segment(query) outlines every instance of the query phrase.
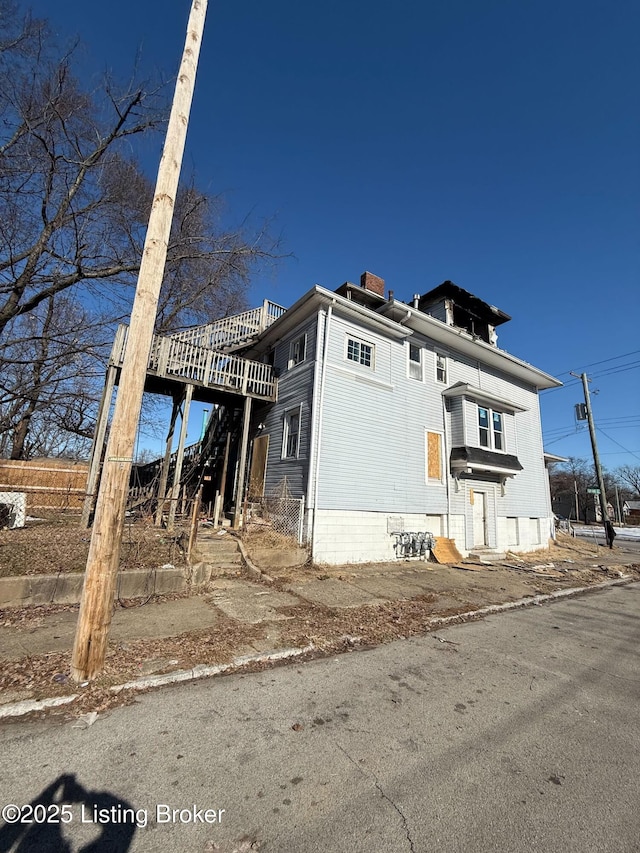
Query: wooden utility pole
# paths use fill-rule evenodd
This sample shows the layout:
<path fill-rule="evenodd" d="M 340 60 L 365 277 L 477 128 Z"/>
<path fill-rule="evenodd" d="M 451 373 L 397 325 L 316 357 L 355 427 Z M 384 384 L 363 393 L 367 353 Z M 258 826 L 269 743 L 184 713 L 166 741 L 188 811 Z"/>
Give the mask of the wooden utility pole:
<path fill-rule="evenodd" d="M 192 0 L 185 45 L 177 78 L 174 96 L 143 252 L 131 318 L 128 339 L 96 507 L 72 660 L 72 677 L 79 682 L 93 679 L 103 668 L 112 614 L 130 472 L 159 295 L 163 277 L 174 206 L 178 185 L 208 0 Z"/>
<path fill-rule="evenodd" d="M 600 510 L 601 508 L 601 520 L 606 533 L 606 522 L 608 518 L 607 507 L 607 502 L 602 471 L 598 451 L 596 438 L 595 425 L 592 413 L 588 384 L 589 381 L 586 372 L 579 375 L 572 372 L 571 375 L 581 378 L 583 386 L 586 412 L 592 448 L 594 467 L 598 483 Z"/>

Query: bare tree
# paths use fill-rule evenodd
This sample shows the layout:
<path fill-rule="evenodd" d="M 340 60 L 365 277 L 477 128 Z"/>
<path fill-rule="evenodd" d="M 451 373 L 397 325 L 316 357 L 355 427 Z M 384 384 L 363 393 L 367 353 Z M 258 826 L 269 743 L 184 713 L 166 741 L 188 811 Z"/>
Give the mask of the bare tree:
<path fill-rule="evenodd" d="M 91 437 L 93 429 L 92 411 L 96 392 L 94 380 L 102 373 L 101 356 L 111 334 L 102 323 L 92 322 L 86 311 L 63 295 L 58 295 L 41 304 L 28 315 L 15 318 L 6 328 L 3 341 L 0 345 L 0 454 L 17 460 L 36 455 L 49 455 L 52 446 L 59 445 L 61 450 L 68 454 L 71 446 L 78 449 Z"/>
<path fill-rule="evenodd" d="M 167 111 L 160 88 L 136 83 L 118 88 L 107 78 L 90 91 L 73 76 L 74 50 L 60 51 L 45 23 L 20 14 L 13 0 L 0 0 L 0 454 L 21 458 L 52 444 L 55 435 L 61 447 L 76 446 L 93 430 L 95 357 L 105 353 L 94 341 L 76 338 L 77 329 L 116 324 L 129 314 L 154 188 L 132 154 L 135 141 L 163 125 Z M 200 192 L 192 181 L 178 192 L 156 327 L 163 334 L 244 309 L 248 280 L 258 267 L 279 257 L 279 241 L 270 236 L 268 227 L 224 227 L 222 201 Z M 99 340 L 106 342 L 102 326 Z"/>
<path fill-rule="evenodd" d="M 636 496 L 640 496 L 640 466 L 635 466 L 625 465 L 616 469 L 615 473 L 619 481 L 629 487 Z"/>
<path fill-rule="evenodd" d="M 60 56 L 43 23 L 4 14 L 11 4 L 0 0 L 0 279 L 0 335 L 11 319 L 28 313 L 50 297 L 74 287 L 120 299 L 115 312 L 125 310 L 138 271 L 153 188 L 130 153 L 133 140 L 161 126 L 165 119 L 158 93 L 138 83 L 118 90 L 109 79 L 93 92 L 86 92 L 72 74 L 73 50 Z M 246 227 L 227 231 L 219 226 L 219 205 L 191 185 L 179 191 L 160 314 L 160 328 L 174 328 L 204 317 L 213 306 L 241 304 L 249 274 L 258 263 L 275 258 L 279 244 L 263 229 L 252 235 Z M 124 292 L 117 285 L 129 286 Z"/>

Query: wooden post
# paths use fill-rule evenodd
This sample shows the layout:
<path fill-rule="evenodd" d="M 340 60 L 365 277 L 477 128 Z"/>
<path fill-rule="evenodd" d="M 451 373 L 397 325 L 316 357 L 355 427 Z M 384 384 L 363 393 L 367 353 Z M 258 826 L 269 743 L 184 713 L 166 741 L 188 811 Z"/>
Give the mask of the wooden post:
<path fill-rule="evenodd" d="M 98 486 L 100 466 L 101 466 L 109 414 L 114 387 L 117 368 L 113 365 L 109 365 L 105 379 L 105 383 L 99 407 L 93 443 L 91 453 L 87 484 L 87 493 L 84 501 L 81 519 L 81 527 L 87 529 L 90 525 L 91 515 L 96 502 L 96 490 Z"/>
<path fill-rule="evenodd" d="M 186 388 L 182 414 L 180 434 L 173 480 L 169 511 L 167 525 L 169 531 L 173 530 L 180 487 L 180 483 L 183 465 L 184 451 L 190 406 L 193 394 L 193 385 L 188 384 Z"/>
<path fill-rule="evenodd" d="M 187 30 L 186 40 L 179 72 L 148 225 L 131 318 L 128 340 L 96 508 L 73 651 L 71 672 L 74 679 L 81 682 L 95 678 L 103 669 L 111 620 L 123 529 L 129 480 L 160 289 L 162 282 L 184 147 L 208 0 L 193 0 Z"/>
<path fill-rule="evenodd" d="M 243 428 L 237 477 L 235 500 L 235 506 L 233 524 L 233 529 L 238 529 L 240 523 L 242 500 L 243 502 L 243 492 L 246 473 L 246 466 L 249 428 L 251 416 L 251 404 L 252 398 L 247 396 L 245 400 L 243 419 Z"/>
<path fill-rule="evenodd" d="M 227 433 L 223 461 L 223 465 L 220 484 L 220 490 L 221 504 L 224 504 L 224 500 L 229 458 L 230 452 L 231 432 L 230 428 Z"/>
<path fill-rule="evenodd" d="M 201 486 L 194 501 L 192 511 L 191 522 L 187 553 L 187 561 L 190 562 L 193 549 L 197 538 L 199 515 L 202 491 L 202 487 Z"/>
<path fill-rule="evenodd" d="M 174 430 L 179 410 L 179 400 L 174 396 L 173 401 L 171 418 L 165 446 L 165 452 L 163 460 L 157 494 L 157 503 L 155 521 L 155 526 L 161 526 L 164 507 L 167 491 L 168 474 L 171 461 Z"/>

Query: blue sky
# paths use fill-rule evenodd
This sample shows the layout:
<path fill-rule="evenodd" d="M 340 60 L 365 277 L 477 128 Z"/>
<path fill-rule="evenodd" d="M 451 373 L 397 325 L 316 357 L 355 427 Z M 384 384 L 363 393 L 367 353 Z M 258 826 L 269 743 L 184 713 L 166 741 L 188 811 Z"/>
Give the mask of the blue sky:
<path fill-rule="evenodd" d="M 225 194 L 231 219 L 277 217 L 276 228 L 295 257 L 282 262 L 276 272 L 254 282 L 250 302 L 257 304 L 266 297 L 287 306 L 316 282 L 332 289 L 367 269 L 383 277 L 398 299 L 409 299 L 448 278 L 513 316 L 500 330 L 499 346 L 570 383 L 569 370 L 589 372 L 603 465 L 640 464 L 639 207 L 640 192 L 638 84 L 640 80 L 640 6 L 627 0 L 614 3 L 585 0 L 449 0 L 445 2 L 326 2 L 314 5 L 282 0 L 236 3 L 218 1 L 209 5 L 184 167 L 208 192 Z M 182 50 L 190 0 L 113 0 L 108 4 L 89 4 L 75 0 L 35 0 L 33 12 L 48 18 L 63 40 L 80 35 L 87 74 L 109 68 L 124 77 L 136 59 L 143 74 L 174 75 Z M 580 383 L 541 395 L 546 448 L 556 454 L 590 457 L 588 433 L 576 430 L 573 405 L 583 399 Z M 155 174 L 161 144 L 159 140 L 143 152 L 150 174 Z"/>

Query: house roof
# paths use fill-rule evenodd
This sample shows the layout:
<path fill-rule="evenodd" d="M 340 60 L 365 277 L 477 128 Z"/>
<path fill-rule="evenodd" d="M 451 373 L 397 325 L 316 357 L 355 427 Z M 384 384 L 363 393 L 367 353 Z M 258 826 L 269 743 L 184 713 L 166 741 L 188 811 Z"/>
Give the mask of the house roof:
<path fill-rule="evenodd" d="M 526 411 L 526 408 L 510 401 L 467 383 L 459 382 L 448 388 L 441 393 L 443 397 L 448 398 L 461 396 L 469 398 L 493 408 L 498 408 L 503 411 L 511 413 Z"/>
<path fill-rule="evenodd" d="M 570 458 L 546 452 L 544 452 L 543 456 L 545 464 L 554 463 L 564 463 L 569 461 Z"/>
<path fill-rule="evenodd" d="M 448 279 L 437 287 L 421 296 L 419 300 L 418 307 L 421 311 L 425 311 L 435 303 L 448 298 L 453 300 L 455 304 L 473 314 L 480 319 L 495 327 L 512 319 L 509 315 L 457 285 Z"/>
<path fill-rule="evenodd" d="M 435 341 L 444 347 L 448 347 L 505 373 L 535 387 L 539 390 L 554 387 L 560 387 L 563 383 L 548 374 L 495 346 L 487 343 L 463 329 L 449 325 L 404 303 L 393 299 L 384 304 L 378 312 Z"/>
<path fill-rule="evenodd" d="M 393 299 L 383 302 L 378 309 L 374 310 L 316 284 L 302 296 L 260 336 L 259 340 L 247 350 L 248 354 L 258 355 L 300 325 L 307 316 L 322 308 L 332 305 L 343 313 L 352 316 L 371 328 L 393 339 L 400 340 L 417 332 L 445 347 L 470 357 L 538 389 L 558 387 L 563 383 L 550 375 L 506 352 L 479 339 L 463 329 L 451 326 L 400 301 Z"/>
<path fill-rule="evenodd" d="M 473 471 L 485 471 L 512 475 L 524 469 L 516 456 L 481 448 L 465 446 L 451 448 L 451 464 L 453 469 L 469 469 Z"/>

